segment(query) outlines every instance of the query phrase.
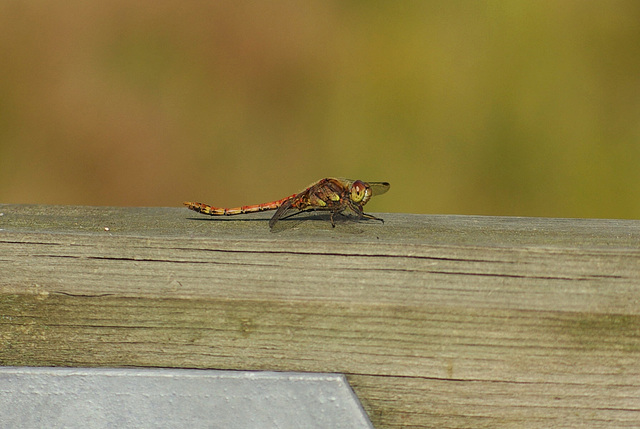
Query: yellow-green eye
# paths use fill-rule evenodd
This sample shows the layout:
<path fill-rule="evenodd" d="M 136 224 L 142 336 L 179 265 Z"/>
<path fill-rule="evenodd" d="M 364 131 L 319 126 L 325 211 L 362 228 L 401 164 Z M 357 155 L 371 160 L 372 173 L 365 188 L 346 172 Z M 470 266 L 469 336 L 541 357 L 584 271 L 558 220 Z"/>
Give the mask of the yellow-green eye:
<path fill-rule="evenodd" d="M 365 204 L 369 200 L 371 196 L 370 188 L 363 182 L 358 180 L 352 184 L 351 191 L 351 199 L 353 202 Z"/>

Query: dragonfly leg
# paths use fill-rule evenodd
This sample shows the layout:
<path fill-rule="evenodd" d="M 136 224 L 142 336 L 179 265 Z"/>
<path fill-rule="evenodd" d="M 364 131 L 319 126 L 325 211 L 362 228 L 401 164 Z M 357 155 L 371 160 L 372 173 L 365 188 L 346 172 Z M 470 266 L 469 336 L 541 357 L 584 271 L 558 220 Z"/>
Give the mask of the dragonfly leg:
<path fill-rule="evenodd" d="M 366 213 L 362 213 L 362 217 L 368 219 L 382 221 L 380 222 L 384 223 L 384 220 L 380 218 L 374 216 Z"/>
<path fill-rule="evenodd" d="M 330 213 L 330 216 L 332 227 L 335 228 L 335 222 L 334 217 L 336 213 L 338 213 L 337 211 L 333 211 L 333 209 Z"/>
<path fill-rule="evenodd" d="M 358 219 L 364 219 L 362 218 L 368 219 L 382 221 L 380 222 L 384 223 L 384 220 L 371 215 L 364 212 L 361 205 L 351 203 L 350 205 L 349 203 L 349 207 L 358 217 Z"/>

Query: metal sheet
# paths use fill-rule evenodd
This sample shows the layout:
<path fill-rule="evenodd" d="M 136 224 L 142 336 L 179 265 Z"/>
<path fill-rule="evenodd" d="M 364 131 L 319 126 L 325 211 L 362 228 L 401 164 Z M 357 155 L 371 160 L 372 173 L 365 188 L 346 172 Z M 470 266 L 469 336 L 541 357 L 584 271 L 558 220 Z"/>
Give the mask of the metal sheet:
<path fill-rule="evenodd" d="M 0 419 L 3 427 L 91 428 L 124 427 L 186 428 L 374 428 L 343 375 L 333 374 L 165 369 L 46 368 L 16 367 L 0 367 Z"/>

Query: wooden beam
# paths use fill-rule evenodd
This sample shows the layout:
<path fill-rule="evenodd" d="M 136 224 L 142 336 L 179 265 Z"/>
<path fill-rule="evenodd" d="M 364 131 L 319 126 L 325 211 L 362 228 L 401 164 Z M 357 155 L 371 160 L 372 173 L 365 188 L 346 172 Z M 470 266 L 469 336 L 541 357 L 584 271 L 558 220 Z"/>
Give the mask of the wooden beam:
<path fill-rule="evenodd" d="M 640 221 L 379 214 L 386 222 L 339 223 L 334 229 L 321 214 L 284 224 L 278 232 L 269 232 L 267 213 L 231 218 L 208 218 L 180 208 L 131 208 L 0 205 L 0 365 L 61 366 L 134 366 L 330 372 L 345 373 L 377 428 L 446 427 L 633 427 L 640 419 Z"/>

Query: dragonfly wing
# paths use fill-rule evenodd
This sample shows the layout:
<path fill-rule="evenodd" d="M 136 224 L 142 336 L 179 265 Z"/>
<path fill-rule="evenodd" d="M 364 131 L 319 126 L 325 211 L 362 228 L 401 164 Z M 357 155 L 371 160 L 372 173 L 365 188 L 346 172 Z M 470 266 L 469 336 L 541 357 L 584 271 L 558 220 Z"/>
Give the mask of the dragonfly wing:
<path fill-rule="evenodd" d="M 301 211 L 293 206 L 293 199 L 290 199 L 282 203 L 269 222 L 269 227 L 273 228 L 277 221 L 281 220 L 294 215 Z"/>
<path fill-rule="evenodd" d="M 370 187 L 372 191 L 372 195 L 375 196 L 383 194 L 387 192 L 390 188 L 390 183 L 386 182 L 367 182 Z"/>

